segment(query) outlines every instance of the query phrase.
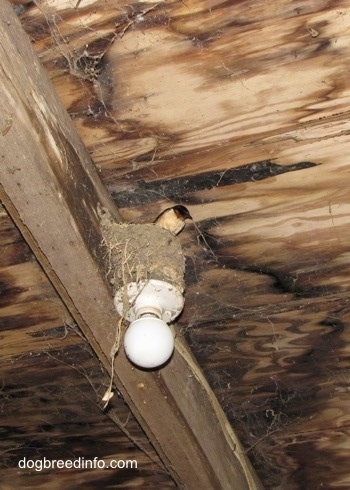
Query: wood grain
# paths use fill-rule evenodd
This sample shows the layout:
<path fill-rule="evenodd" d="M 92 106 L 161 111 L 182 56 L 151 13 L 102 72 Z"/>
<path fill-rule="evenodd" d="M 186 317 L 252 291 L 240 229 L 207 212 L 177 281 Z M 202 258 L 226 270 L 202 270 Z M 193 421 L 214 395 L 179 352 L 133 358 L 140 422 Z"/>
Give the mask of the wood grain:
<path fill-rule="evenodd" d="M 109 415 L 116 415 L 124 432 L 103 412 L 100 400 L 109 383 L 109 379 L 86 342 L 81 336 L 72 318 L 52 287 L 5 210 L 0 205 L 0 234 L 3 239 L 0 246 L 0 279 L 1 385 L 0 405 L 2 414 L 0 451 L 1 455 L 1 487 L 11 489 L 17 487 L 57 489 L 63 485 L 70 487 L 83 484 L 87 489 L 97 485 L 106 485 L 118 478 L 125 488 L 134 488 L 135 484 L 148 484 L 150 480 L 164 488 L 174 488 L 174 484 L 127 407 L 120 397 L 114 397 Z M 112 455 L 117 459 L 136 459 L 139 468 L 127 471 L 95 470 L 74 472 L 70 470 L 55 470 L 38 472 L 19 470 L 18 463 L 21 459 L 70 459 L 98 457 L 108 463 Z"/>
<path fill-rule="evenodd" d="M 101 213 L 109 213 L 111 219 L 118 220 L 119 216 L 100 181 L 88 155 L 62 107 L 10 8 L 5 5 L 0 8 L 0 22 L 9 26 L 0 33 L 0 51 L 3 62 L 0 73 L 3 84 L 1 128 L 6 114 L 13 112 L 13 124 L 3 132 L 3 137 L 0 196 L 5 206 L 30 245 L 43 268 L 107 371 L 111 368 L 110 353 L 114 346 L 118 317 L 113 310 L 112 291 L 107 283 L 102 244 L 103 235 L 100 220 Z M 185 374 L 200 370 L 193 359 L 189 362 L 176 348 L 170 363 L 163 369 L 171 380 L 177 372 L 178 382 L 170 389 L 165 382 L 160 383 L 157 373 L 133 369 L 122 350 L 118 351 L 113 373 L 120 390 L 167 467 L 174 480 L 180 488 L 196 489 L 204 487 L 230 489 L 261 489 L 261 484 L 244 453 L 235 451 L 238 442 L 225 420 L 225 416 L 208 386 L 199 379 L 188 396 L 192 404 L 185 397 Z M 168 240 L 165 230 L 159 230 L 163 233 L 161 246 L 166 247 Z M 210 434 L 211 450 L 206 446 Z M 12 160 L 13 154 L 16 160 L 15 169 Z M 193 419 L 193 408 L 198 414 Z M 183 342 L 182 351 L 187 349 Z"/>
<path fill-rule="evenodd" d="M 232 2 L 188 0 L 131 4 L 111 1 L 82 3 L 75 10 L 66 2 L 46 3 L 26 11 L 22 21 L 53 82 L 100 171 L 103 180 L 127 220 L 147 223 L 173 201 L 188 205 L 198 228 L 189 225 L 180 238 L 187 252 L 186 308 L 179 322 L 234 428 L 238 431 L 267 489 L 300 490 L 307 488 L 349 488 L 350 479 L 346 461 L 349 439 L 348 335 L 349 257 L 349 85 L 347 72 L 350 15 L 348 1 L 280 1 L 268 3 L 251 0 Z M 87 64 L 94 61 L 100 55 L 100 63 L 93 79 Z"/>

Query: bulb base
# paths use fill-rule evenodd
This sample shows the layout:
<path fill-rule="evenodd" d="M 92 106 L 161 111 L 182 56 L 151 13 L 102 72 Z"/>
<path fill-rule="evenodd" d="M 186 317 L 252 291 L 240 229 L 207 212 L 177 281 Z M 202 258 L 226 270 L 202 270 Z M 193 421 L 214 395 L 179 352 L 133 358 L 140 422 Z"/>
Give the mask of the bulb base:
<path fill-rule="evenodd" d="M 129 321 L 132 322 L 146 313 L 151 313 L 167 323 L 173 320 L 182 312 L 184 301 L 182 292 L 173 285 L 169 283 L 159 280 L 151 279 L 148 281 L 142 281 L 129 283 L 126 287 L 118 290 L 115 296 L 114 301 L 115 306 L 119 314 Z"/>

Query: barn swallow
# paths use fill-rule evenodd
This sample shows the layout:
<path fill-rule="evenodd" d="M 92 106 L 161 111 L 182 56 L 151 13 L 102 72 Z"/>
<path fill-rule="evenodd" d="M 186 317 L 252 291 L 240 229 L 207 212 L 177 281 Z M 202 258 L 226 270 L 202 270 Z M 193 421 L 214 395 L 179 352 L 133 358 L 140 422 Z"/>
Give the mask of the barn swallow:
<path fill-rule="evenodd" d="M 186 207 L 182 205 L 176 205 L 166 209 L 158 216 L 154 222 L 156 225 L 168 230 L 175 235 L 179 234 L 184 228 L 186 219 L 192 219 L 191 215 Z"/>

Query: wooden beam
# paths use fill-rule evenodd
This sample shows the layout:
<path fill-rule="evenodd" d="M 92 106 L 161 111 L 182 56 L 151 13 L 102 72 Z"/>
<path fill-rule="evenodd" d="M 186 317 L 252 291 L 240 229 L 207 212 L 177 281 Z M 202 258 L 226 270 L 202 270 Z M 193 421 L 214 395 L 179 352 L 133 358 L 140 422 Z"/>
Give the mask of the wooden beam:
<path fill-rule="evenodd" d="M 118 220 L 119 216 L 99 179 L 93 164 L 53 89 L 49 80 L 32 50 L 29 41 L 7 1 L 0 3 L 0 77 L 2 89 L 0 95 L 0 197 L 31 247 L 42 266 L 105 367 L 110 368 L 109 355 L 113 342 L 117 316 L 113 308 L 111 293 L 104 276 L 98 208 L 106 208 Z M 143 372 L 132 368 L 122 352 L 117 357 L 115 370 L 116 384 L 180 488 L 216 488 L 241 490 L 262 488 L 260 483 L 199 368 L 183 342 L 178 341 L 174 357 L 167 367 L 158 373 Z"/>

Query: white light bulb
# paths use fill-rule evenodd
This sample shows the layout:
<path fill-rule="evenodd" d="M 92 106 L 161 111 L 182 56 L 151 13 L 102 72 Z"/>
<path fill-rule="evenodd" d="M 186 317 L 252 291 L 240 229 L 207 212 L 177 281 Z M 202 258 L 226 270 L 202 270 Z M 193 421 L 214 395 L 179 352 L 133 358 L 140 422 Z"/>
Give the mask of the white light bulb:
<path fill-rule="evenodd" d="M 154 317 L 141 317 L 130 324 L 124 335 L 124 347 L 127 357 L 137 366 L 148 369 L 159 367 L 169 360 L 174 350 L 174 336 L 169 326 L 164 321 Z"/>

